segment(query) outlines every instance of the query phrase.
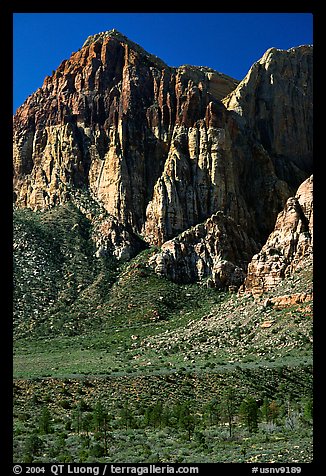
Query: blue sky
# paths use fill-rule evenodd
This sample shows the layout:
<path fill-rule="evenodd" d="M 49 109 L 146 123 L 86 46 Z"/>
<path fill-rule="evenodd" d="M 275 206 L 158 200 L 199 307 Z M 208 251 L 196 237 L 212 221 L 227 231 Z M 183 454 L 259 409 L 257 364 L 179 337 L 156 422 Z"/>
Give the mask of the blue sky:
<path fill-rule="evenodd" d="M 115 28 L 149 52 L 158 56 L 170 66 L 178 66 L 188 64 L 210 67 L 237 79 L 243 79 L 251 65 L 261 57 L 268 48 L 273 47 L 285 49 L 303 44 L 313 44 L 313 15 L 309 13 L 14 13 L 13 18 L 13 70 L 14 87 L 13 107 L 14 111 L 23 103 L 26 98 L 42 85 L 45 77 L 58 67 L 62 60 L 70 58 L 71 53 L 78 50 L 89 35 Z"/>

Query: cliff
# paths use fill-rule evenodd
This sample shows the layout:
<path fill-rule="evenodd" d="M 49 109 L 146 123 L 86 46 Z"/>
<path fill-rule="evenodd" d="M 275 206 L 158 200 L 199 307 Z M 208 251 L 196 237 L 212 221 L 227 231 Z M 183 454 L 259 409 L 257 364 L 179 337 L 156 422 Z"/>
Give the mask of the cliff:
<path fill-rule="evenodd" d="M 105 234 L 112 241 L 111 224 L 116 229 L 128 230 L 128 244 L 137 234 L 150 244 L 160 245 L 208 219 L 205 226 L 221 216 L 252 243 L 241 258 L 241 247 L 231 266 L 241 262 L 242 275 L 252 256 L 271 233 L 277 217 L 287 200 L 312 172 L 312 46 L 302 46 L 285 51 L 272 48 L 255 64 L 241 82 L 209 68 L 185 65 L 173 69 L 114 29 L 88 38 L 80 50 L 64 60 L 51 77 L 45 78 L 43 86 L 30 96 L 14 116 L 14 198 L 16 206 L 44 210 L 71 200 L 79 190 L 88 190 L 92 198 L 102 206 L 111 218 L 106 221 Z M 111 248 L 102 241 L 101 250 Z M 203 234 L 202 239 L 206 246 L 207 239 Z M 197 272 L 193 269 L 188 276 Z"/>
<path fill-rule="evenodd" d="M 14 116 L 14 187 L 18 205 L 41 209 L 63 202 L 69 198 L 68 187 L 88 187 L 94 196 L 103 203 L 107 211 L 124 223 L 128 223 L 140 232 L 146 220 L 146 208 L 152 196 L 155 184 L 161 175 L 171 144 L 174 128 L 182 124 L 189 128 L 205 116 L 205 111 L 211 101 L 216 102 L 237 84 L 235 80 L 203 68 L 181 67 L 176 69 L 165 66 L 163 62 L 148 54 L 115 31 L 89 38 L 83 47 L 68 60 L 63 62 L 52 76 L 46 78 L 42 87 L 26 100 Z"/>
<path fill-rule="evenodd" d="M 274 229 L 259 253 L 254 255 L 249 265 L 246 279 L 243 286 L 243 290 L 256 296 L 258 296 L 278 285 L 284 278 L 292 275 L 297 271 L 303 268 L 312 266 L 313 250 L 313 175 L 300 185 L 295 196 L 288 199 L 283 210 L 278 215 Z"/>

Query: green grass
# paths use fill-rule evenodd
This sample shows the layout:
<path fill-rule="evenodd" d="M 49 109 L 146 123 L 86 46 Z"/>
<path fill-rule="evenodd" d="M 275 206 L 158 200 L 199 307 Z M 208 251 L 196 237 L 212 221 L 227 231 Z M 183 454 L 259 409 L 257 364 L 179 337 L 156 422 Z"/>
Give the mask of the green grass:
<path fill-rule="evenodd" d="M 233 361 L 222 351 L 219 359 L 198 358 L 194 361 L 189 362 L 182 353 L 172 355 L 162 356 L 153 351 L 140 354 L 128 348 L 126 342 L 121 340 L 121 333 L 116 333 L 116 339 L 113 344 L 108 340 L 103 339 L 103 336 L 95 341 L 80 338 L 63 340 L 59 338 L 47 342 L 35 341 L 17 343 L 15 347 L 14 360 L 14 378 L 34 378 L 47 376 L 60 377 L 82 374 L 89 375 L 119 375 L 129 372 L 136 374 L 151 374 L 172 373 L 182 370 L 190 372 L 226 372 L 239 367 L 244 369 L 265 368 L 273 368 L 287 365 L 292 367 L 299 366 L 308 366 L 312 364 L 312 357 L 298 354 L 291 355 L 276 359 L 266 359 L 256 358 Z M 131 333 L 128 337 L 129 345 L 132 340 Z M 123 338 L 127 339 L 125 331 Z"/>

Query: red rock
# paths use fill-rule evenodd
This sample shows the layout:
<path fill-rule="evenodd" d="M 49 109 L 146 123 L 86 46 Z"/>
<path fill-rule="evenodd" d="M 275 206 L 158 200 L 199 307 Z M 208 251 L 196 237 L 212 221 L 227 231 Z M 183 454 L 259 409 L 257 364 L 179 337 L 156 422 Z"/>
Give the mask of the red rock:
<path fill-rule="evenodd" d="M 277 215 L 297 187 L 310 173 L 312 157 L 310 134 L 312 123 L 312 47 L 300 47 L 285 51 L 269 50 L 241 83 L 209 68 L 192 66 L 170 67 L 116 31 L 112 30 L 88 38 L 82 48 L 61 64 L 51 77 L 45 78 L 43 86 L 30 96 L 17 111 L 14 118 L 14 194 L 17 206 L 43 209 L 66 201 L 73 191 L 86 187 L 90 192 L 121 225 L 143 236 L 150 243 L 159 245 L 219 212 L 231 217 L 254 242 L 263 242 L 272 230 Z"/>
<path fill-rule="evenodd" d="M 260 295 L 264 292 L 271 289 L 276 285 L 281 282 L 284 277 L 292 275 L 296 270 L 312 264 L 313 244 L 313 176 L 310 176 L 299 188 L 295 197 L 289 198 L 283 211 L 278 215 L 274 230 L 270 235 L 259 253 L 254 256 L 248 267 L 248 271 L 246 279 L 244 283 L 244 290 L 255 295 Z"/>

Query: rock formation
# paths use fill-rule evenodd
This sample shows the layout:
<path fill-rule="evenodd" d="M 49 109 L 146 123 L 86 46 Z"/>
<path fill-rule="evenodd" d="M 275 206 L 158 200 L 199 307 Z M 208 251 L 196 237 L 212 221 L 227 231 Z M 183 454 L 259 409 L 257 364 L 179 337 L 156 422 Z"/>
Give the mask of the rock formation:
<path fill-rule="evenodd" d="M 160 253 L 153 256 L 150 262 L 156 273 L 167 277 L 176 282 L 187 283 L 197 281 L 206 282 L 208 286 L 224 289 L 237 289 L 244 281 L 246 267 L 251 257 L 257 250 L 257 246 L 235 222 L 230 217 L 226 217 L 222 212 L 218 212 L 203 223 L 195 226 L 187 230 L 174 239 L 165 242 L 162 246 Z"/>
<path fill-rule="evenodd" d="M 169 68 L 160 60 L 148 54 L 115 31 L 89 38 L 81 49 L 61 64 L 51 77 L 46 78 L 42 87 L 26 100 L 16 113 L 14 120 L 14 189 L 18 205 L 41 209 L 58 203 L 67 199 L 67 186 L 88 187 L 96 198 L 103 203 L 107 211 L 124 223 L 129 223 L 135 230 L 140 231 L 146 219 L 146 207 L 152 196 L 154 186 L 162 172 L 175 126 L 183 125 L 189 127 L 204 116 L 210 102 L 216 102 L 237 85 L 235 80 L 206 68 L 187 67 Z"/>
<path fill-rule="evenodd" d="M 99 248 L 104 251 L 112 248 L 110 243 L 119 243 L 117 235 L 121 232 L 129 254 L 140 233 L 146 242 L 160 246 L 194 225 L 202 249 L 211 250 L 213 237 L 226 227 L 231 242 L 232 258 L 222 257 L 225 243 L 218 238 L 214 253 L 208 252 L 205 271 L 200 271 L 197 257 L 206 252 L 193 248 L 185 262 L 185 270 L 195 259 L 195 268 L 186 270 L 185 278 L 210 276 L 216 285 L 223 277 L 219 267 L 231 266 L 233 270 L 229 275 L 244 275 L 246 264 L 257 250 L 255 243 L 263 243 L 273 228 L 277 215 L 301 182 L 312 173 L 312 47 L 304 46 L 282 51 L 272 48 L 252 67 L 244 80 L 240 82 L 209 68 L 185 65 L 177 68 L 171 68 L 114 29 L 88 38 L 80 50 L 71 55 L 16 112 L 14 119 L 14 199 L 17 206 L 44 209 L 72 199 L 75 192 L 86 188 L 95 200 L 103 206 L 111 218 L 106 219 Z M 172 242 L 174 261 L 179 256 L 181 242 L 193 239 L 191 230 Z M 229 278 L 222 286 L 231 284 L 239 278 Z M 116 256 L 126 255 L 122 248 L 115 252 Z M 172 276 L 174 272 L 170 266 L 166 274 Z"/>
<path fill-rule="evenodd" d="M 271 298 L 267 298 L 264 303 L 264 307 L 274 306 L 272 307 L 277 310 L 281 310 L 294 305 L 309 302 L 313 299 L 313 294 L 309 292 L 298 293 L 288 294 Z"/>
<path fill-rule="evenodd" d="M 272 158 L 278 176 L 297 187 L 306 177 L 301 175 L 302 179 L 299 183 L 291 179 L 292 174 L 298 180 L 298 167 L 306 173 L 312 173 L 313 125 L 312 91 L 313 87 L 313 65 L 312 46 L 306 45 L 284 51 L 274 48 L 267 50 L 263 57 L 253 65 L 244 80 L 223 101 L 227 108 L 235 112 L 245 126 L 250 129 L 257 139 Z"/>
<path fill-rule="evenodd" d="M 312 265 L 313 239 L 313 175 L 300 185 L 295 197 L 288 198 L 284 210 L 278 215 L 274 229 L 259 253 L 254 256 L 248 267 L 248 271 L 243 288 L 245 291 L 257 296 L 277 285 L 284 277 L 291 275 L 298 269 L 308 265 Z"/>

